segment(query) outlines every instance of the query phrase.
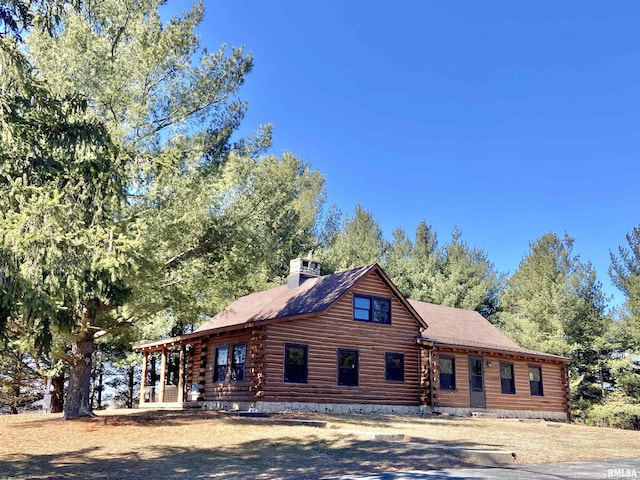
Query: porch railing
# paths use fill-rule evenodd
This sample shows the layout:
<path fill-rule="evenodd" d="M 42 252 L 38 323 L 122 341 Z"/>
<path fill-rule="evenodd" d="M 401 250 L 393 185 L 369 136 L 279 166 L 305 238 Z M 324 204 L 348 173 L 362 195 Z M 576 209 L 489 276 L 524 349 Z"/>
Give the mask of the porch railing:
<path fill-rule="evenodd" d="M 175 385 L 165 385 L 164 392 L 164 397 L 163 401 L 160 397 L 161 393 L 161 388 L 160 384 L 155 386 L 147 386 L 145 390 L 145 402 L 153 403 L 154 402 L 178 402 L 178 387 Z"/>

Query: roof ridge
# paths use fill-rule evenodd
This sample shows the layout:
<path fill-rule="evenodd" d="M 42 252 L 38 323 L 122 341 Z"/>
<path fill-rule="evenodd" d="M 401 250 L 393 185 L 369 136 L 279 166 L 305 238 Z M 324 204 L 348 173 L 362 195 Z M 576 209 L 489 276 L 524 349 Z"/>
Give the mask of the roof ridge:
<path fill-rule="evenodd" d="M 471 312 L 476 313 L 482 316 L 482 314 L 476 310 L 466 308 L 456 307 L 449 306 L 431 302 L 427 302 L 419 300 L 408 298 L 407 300 L 412 303 L 419 304 L 429 305 L 432 306 L 444 308 L 457 311 Z"/>

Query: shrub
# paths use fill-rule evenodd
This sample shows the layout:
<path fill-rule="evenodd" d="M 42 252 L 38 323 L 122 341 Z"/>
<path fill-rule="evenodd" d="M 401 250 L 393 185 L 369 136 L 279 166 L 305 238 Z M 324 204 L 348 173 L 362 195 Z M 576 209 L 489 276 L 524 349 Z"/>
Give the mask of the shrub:
<path fill-rule="evenodd" d="M 586 422 L 591 425 L 602 426 L 632 430 L 640 430 L 640 405 L 636 405 L 618 402 L 612 402 L 602 405 L 595 405 L 586 412 Z"/>

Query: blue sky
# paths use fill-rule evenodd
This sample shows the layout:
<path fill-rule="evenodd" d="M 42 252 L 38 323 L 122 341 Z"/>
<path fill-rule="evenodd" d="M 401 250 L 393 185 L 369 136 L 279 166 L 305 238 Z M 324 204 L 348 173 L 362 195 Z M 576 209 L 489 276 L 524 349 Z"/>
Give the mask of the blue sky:
<path fill-rule="evenodd" d="M 206 18 L 200 29 L 202 45 L 214 50 L 222 43 L 244 47 L 255 56 L 255 67 L 240 94 L 251 105 L 243 127 L 247 132 L 269 122 L 275 126 L 273 154 L 289 150 L 326 175 L 328 199 L 348 214 L 358 202 L 374 214 L 388 239 L 397 226 L 412 234 L 422 218 L 433 225 L 443 243 L 457 224 L 468 244 L 484 249 L 500 271 L 513 272 L 528 250 L 529 242 L 550 231 L 575 237 L 574 253 L 592 262 L 608 294 L 616 294 L 614 304 L 623 300 L 608 279 L 609 251 L 625 243 L 625 234 L 640 223 L 637 189 L 640 136 L 640 2 L 393 1 L 358 1 L 206 0 Z"/>

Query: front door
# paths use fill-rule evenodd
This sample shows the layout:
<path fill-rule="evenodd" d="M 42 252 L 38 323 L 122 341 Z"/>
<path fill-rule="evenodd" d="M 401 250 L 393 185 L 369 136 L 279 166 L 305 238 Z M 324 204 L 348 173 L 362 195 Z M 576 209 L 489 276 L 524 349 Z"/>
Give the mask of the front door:
<path fill-rule="evenodd" d="M 469 374 L 470 396 L 470 408 L 486 408 L 484 385 L 483 356 L 469 356 Z"/>

